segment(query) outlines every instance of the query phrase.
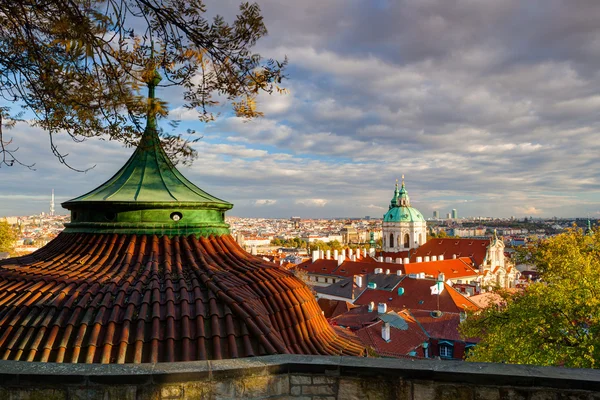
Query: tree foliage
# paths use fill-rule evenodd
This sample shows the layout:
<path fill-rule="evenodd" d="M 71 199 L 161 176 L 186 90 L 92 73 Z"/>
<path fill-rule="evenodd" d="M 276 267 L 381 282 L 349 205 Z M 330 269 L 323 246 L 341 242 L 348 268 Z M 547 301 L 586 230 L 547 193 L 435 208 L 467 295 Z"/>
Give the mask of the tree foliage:
<path fill-rule="evenodd" d="M 242 3 L 236 20 L 229 24 L 219 15 L 210 20 L 205 16 L 207 6 L 200 0 L 0 0 L 0 97 L 34 114 L 33 123 L 48 132 L 53 153 L 64 163 L 66 155 L 57 150 L 54 139 L 56 134 L 65 133 L 77 142 L 95 136 L 129 145 L 136 145 L 147 106 L 146 98 L 139 93 L 149 73 L 157 68 L 163 77 L 162 86 L 176 85 L 183 88 L 183 100 L 188 108 L 198 110 L 200 121 L 211 121 L 214 117 L 213 108 L 224 101 L 229 103 L 237 115 L 250 118 L 262 115 L 255 105 L 257 93 L 279 91 L 286 61 L 264 60 L 250 49 L 267 31 L 257 4 Z M 8 128 L 23 116 L 20 112 L 5 106 L 0 108 L 0 165 L 12 165 L 20 162 L 15 156 L 15 148 L 1 128 Z M 185 162 L 196 156 L 188 141 L 179 136 L 162 135 L 167 152 L 180 154 Z M 161 114 L 166 116 L 166 106 L 163 102 Z"/>
<path fill-rule="evenodd" d="M 14 248 L 17 237 L 15 232 L 5 219 L 1 219 L 0 222 L 0 252 L 12 252 Z"/>
<path fill-rule="evenodd" d="M 481 341 L 468 356 L 468 361 L 482 361 L 545 365 L 561 365 L 571 367 L 600 368 L 600 257 L 600 232 L 590 236 L 584 235 L 582 229 L 572 229 L 564 233 L 540 242 L 531 247 L 529 259 L 537 268 L 543 281 L 529 285 L 524 291 L 515 293 L 499 292 L 502 300 L 497 304 L 492 304 L 478 313 L 470 316 L 461 326 L 461 333 L 467 337 L 480 337 Z"/>

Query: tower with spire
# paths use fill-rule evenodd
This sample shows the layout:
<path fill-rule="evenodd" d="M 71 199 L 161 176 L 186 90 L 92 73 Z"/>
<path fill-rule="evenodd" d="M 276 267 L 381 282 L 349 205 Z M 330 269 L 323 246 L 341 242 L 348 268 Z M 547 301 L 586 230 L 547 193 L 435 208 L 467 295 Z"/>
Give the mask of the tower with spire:
<path fill-rule="evenodd" d="M 54 216 L 55 214 L 55 210 L 54 193 L 54 189 L 52 189 L 51 198 L 49 214 L 50 216 Z"/>
<path fill-rule="evenodd" d="M 404 251 L 416 248 L 425 243 L 427 231 L 426 222 L 421 213 L 410 205 L 410 199 L 407 193 L 404 180 L 404 174 L 402 178 L 401 186 L 398 185 L 398 180 L 396 180 L 394 195 L 390 203 L 388 212 L 383 217 L 383 252 L 397 252 Z"/>

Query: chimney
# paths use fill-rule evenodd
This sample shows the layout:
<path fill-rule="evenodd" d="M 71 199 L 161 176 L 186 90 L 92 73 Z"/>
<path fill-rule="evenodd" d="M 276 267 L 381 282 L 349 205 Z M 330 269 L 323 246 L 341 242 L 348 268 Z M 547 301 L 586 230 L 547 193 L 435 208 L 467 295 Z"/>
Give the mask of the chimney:
<path fill-rule="evenodd" d="M 392 262 L 392 258 L 390 257 L 385 257 L 385 261 L 386 263 L 390 263 Z"/>
<path fill-rule="evenodd" d="M 452 258 L 455 259 L 457 258 L 456 253 L 455 255 L 454 253 Z"/>
<path fill-rule="evenodd" d="M 370 302 L 368 306 L 368 310 L 369 312 L 373 312 L 374 310 L 374 302 Z"/>
<path fill-rule="evenodd" d="M 387 304 L 385 303 L 378 303 L 378 313 L 381 314 L 385 314 L 387 311 Z"/>
<path fill-rule="evenodd" d="M 382 326 L 382 339 L 386 341 L 386 342 L 390 342 L 390 326 L 389 322 L 384 322 Z"/>
<path fill-rule="evenodd" d="M 326 259 L 329 260 L 331 259 L 331 250 L 327 250 L 326 253 Z"/>
<path fill-rule="evenodd" d="M 359 257 L 360 259 L 360 248 L 356 248 L 355 252 L 357 260 Z"/>
<path fill-rule="evenodd" d="M 386 269 L 385 272 L 386 275 L 389 275 L 390 273 L 390 269 Z"/>
<path fill-rule="evenodd" d="M 320 250 L 319 253 L 319 257 L 320 259 L 324 259 L 326 257 L 324 257 L 325 255 L 324 250 Z"/>
<path fill-rule="evenodd" d="M 362 288 L 363 286 L 363 276 L 361 275 L 355 275 L 354 279 L 357 286 L 358 287 Z"/>
<path fill-rule="evenodd" d="M 400 270 L 397 270 L 396 274 L 398 275 L 402 275 L 402 270 L 398 269 Z"/>
<path fill-rule="evenodd" d="M 363 248 L 362 255 L 363 253 L 363 258 L 366 258 L 367 256 L 367 249 L 365 248 Z"/>
<path fill-rule="evenodd" d="M 352 254 L 351 259 L 351 261 L 356 262 L 356 255 L 354 254 Z"/>
<path fill-rule="evenodd" d="M 429 256 L 425 256 L 424 259 L 425 262 L 429 262 L 430 261 L 430 257 Z"/>
<path fill-rule="evenodd" d="M 338 258 L 338 251 L 336 248 L 333 253 L 333 256 L 336 261 Z"/>
<path fill-rule="evenodd" d="M 319 255 L 319 250 L 313 250 L 312 256 L 312 260 L 313 264 L 317 259 L 318 261 Z"/>
<path fill-rule="evenodd" d="M 340 254 L 343 259 L 347 258 L 346 257 L 346 249 L 342 249 Z"/>
<path fill-rule="evenodd" d="M 416 258 L 416 262 L 418 263 L 422 262 L 422 258 L 423 257 L 419 256 L 417 257 Z"/>
<path fill-rule="evenodd" d="M 342 265 L 344 263 L 345 259 L 344 257 L 340 256 L 339 256 L 337 260 L 337 262 L 338 266 Z"/>
<path fill-rule="evenodd" d="M 431 259 L 431 261 L 437 261 L 437 256 L 432 256 Z"/>
<path fill-rule="evenodd" d="M 443 261 L 444 259 L 444 255 L 442 254 L 443 255 L 439 255 L 438 259 L 439 261 Z"/>
<path fill-rule="evenodd" d="M 383 262 L 384 258 L 383 260 L 383 256 L 379 256 L 377 261 L 379 262 Z"/>
<path fill-rule="evenodd" d="M 402 264 L 402 258 L 396 258 L 396 261 L 394 261 L 398 264 Z"/>
<path fill-rule="evenodd" d="M 381 274 L 383 271 L 383 269 L 381 268 L 375 268 L 374 273 L 377 274 Z"/>
<path fill-rule="evenodd" d="M 404 258 L 404 260 L 403 264 L 408 264 L 410 263 L 410 259 L 408 258 Z"/>

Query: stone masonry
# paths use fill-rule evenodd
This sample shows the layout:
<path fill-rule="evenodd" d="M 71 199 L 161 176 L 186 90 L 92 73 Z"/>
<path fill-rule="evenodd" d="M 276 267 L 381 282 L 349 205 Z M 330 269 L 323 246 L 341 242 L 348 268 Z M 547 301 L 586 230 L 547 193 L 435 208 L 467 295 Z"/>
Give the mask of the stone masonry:
<path fill-rule="evenodd" d="M 435 400 L 440 399 L 477 400 L 563 400 L 600 400 L 600 371 L 596 370 L 558 368 L 432 360 L 411 360 L 344 357 L 280 355 L 233 360 L 126 365 L 64 364 L 0 361 L 0 399 L 23 400 L 103 400 L 122 399 L 126 400 L 233 399 L 346 400 L 362 399 Z"/>

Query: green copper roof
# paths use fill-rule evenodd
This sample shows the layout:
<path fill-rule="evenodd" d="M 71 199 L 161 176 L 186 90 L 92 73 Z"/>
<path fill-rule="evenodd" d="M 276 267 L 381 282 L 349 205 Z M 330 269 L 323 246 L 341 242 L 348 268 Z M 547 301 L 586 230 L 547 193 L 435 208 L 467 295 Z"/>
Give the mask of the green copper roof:
<path fill-rule="evenodd" d="M 400 189 L 398 186 L 398 181 L 396 181 L 394 196 L 391 201 L 388 212 L 384 215 L 383 220 L 385 222 L 425 222 L 424 218 L 418 210 L 410 206 L 410 201 L 405 187 L 404 176 L 402 176 L 402 184 Z"/>
<path fill-rule="evenodd" d="M 233 208 L 232 204 L 206 193 L 183 176 L 175 167 L 162 148 L 157 131 L 154 90 L 161 78 L 156 72 L 148 82 L 149 92 L 149 108 L 146 128 L 136 150 L 127 162 L 112 178 L 92 191 L 62 204 L 66 208 L 72 211 L 72 222 L 66 226 L 67 230 L 136 233 L 226 233 L 228 225 L 224 223 L 223 211 Z"/>
<path fill-rule="evenodd" d="M 418 210 L 412 207 L 392 207 L 384 216 L 384 222 L 425 222 L 424 218 Z"/>

